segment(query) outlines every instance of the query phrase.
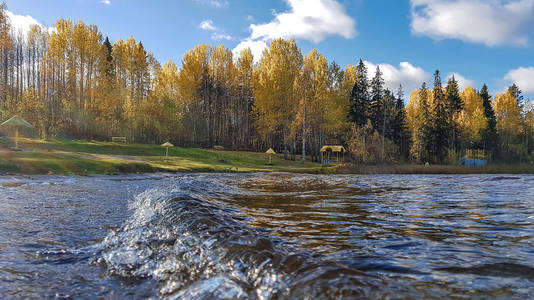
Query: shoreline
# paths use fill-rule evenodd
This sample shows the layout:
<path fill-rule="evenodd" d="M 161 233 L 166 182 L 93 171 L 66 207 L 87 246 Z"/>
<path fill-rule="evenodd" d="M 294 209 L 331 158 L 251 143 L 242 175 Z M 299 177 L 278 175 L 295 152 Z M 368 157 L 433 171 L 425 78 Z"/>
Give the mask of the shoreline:
<path fill-rule="evenodd" d="M 510 174 L 534 174 L 534 165 L 527 164 L 509 165 L 490 165 L 483 167 L 476 167 L 445 165 L 433 165 L 429 166 L 404 164 L 394 165 L 356 165 L 348 164 L 337 166 L 319 166 L 311 168 L 294 168 L 272 165 L 252 167 L 244 167 L 240 165 L 225 164 L 224 166 L 218 165 L 208 165 L 196 168 L 173 164 L 171 157 L 168 164 L 153 161 L 163 158 L 154 158 L 147 160 L 143 157 L 131 156 L 123 160 L 111 158 L 107 159 L 89 159 L 85 153 L 64 153 L 64 157 L 54 159 L 58 166 L 48 163 L 34 165 L 30 170 L 23 167 L 22 173 L 16 164 L 5 163 L 0 157 L 0 176 L 49 175 L 76 175 L 80 176 L 97 175 L 116 175 L 139 174 L 170 173 L 277 173 L 275 172 L 302 174 L 345 175 L 456 175 L 499 174 L 503 175 Z M 36 152 L 23 152 L 27 155 L 41 157 L 44 153 Z M 46 153 L 43 155 L 58 155 L 58 153 Z M 62 169 L 56 168 L 62 164 Z"/>
<path fill-rule="evenodd" d="M 430 166 L 411 164 L 400 164 L 398 165 L 356 165 L 342 166 L 337 169 L 337 174 L 391 174 L 408 175 L 412 174 L 429 175 L 435 174 L 450 175 L 503 174 L 534 174 L 534 165 L 528 164 L 515 164 L 507 165 L 497 164 L 479 167 L 452 165 L 430 165 Z"/>
<path fill-rule="evenodd" d="M 195 148 L 184 148 L 176 147 L 169 149 L 169 156 L 165 158 L 165 148 L 157 145 L 129 144 L 89 141 L 51 140 L 23 139 L 19 141 L 25 151 L 13 152 L 2 149 L 2 144 L 0 139 L 0 176 L 13 174 L 22 175 L 86 175 L 95 174 L 110 175 L 166 172 L 171 173 L 183 172 L 188 173 L 224 173 L 281 172 L 311 174 L 352 174 L 356 175 L 377 174 L 495 174 L 534 174 L 534 164 L 495 164 L 482 167 L 474 167 L 454 165 L 432 165 L 428 166 L 411 164 L 371 165 L 360 165 L 348 164 L 324 166 L 318 163 L 284 160 L 281 154 L 273 155 L 273 164 L 269 166 L 267 155 L 263 153 L 240 151 L 231 151 Z"/>

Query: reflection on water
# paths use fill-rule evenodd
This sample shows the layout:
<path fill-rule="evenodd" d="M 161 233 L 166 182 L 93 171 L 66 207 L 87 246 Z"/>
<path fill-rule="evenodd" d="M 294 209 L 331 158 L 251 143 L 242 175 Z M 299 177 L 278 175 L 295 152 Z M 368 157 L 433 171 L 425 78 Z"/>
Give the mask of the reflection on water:
<path fill-rule="evenodd" d="M 481 175 L 466 176 L 370 175 L 361 176 L 345 175 L 239 174 L 162 174 L 112 177 L 0 177 L 0 294 L 12 298 L 38 297 L 139 298 L 143 297 L 256 299 L 279 298 L 481 298 L 525 299 L 534 296 L 534 177 Z"/>
<path fill-rule="evenodd" d="M 267 229 L 277 236 L 323 255 L 323 259 L 334 262 L 341 262 L 356 269 L 389 276 L 408 278 L 417 289 L 432 290 L 431 297 L 451 295 L 458 293 L 474 296 L 508 297 L 523 292 L 527 295 L 533 292 L 533 277 L 534 248 L 532 248 L 534 228 L 534 189 L 530 186 L 534 177 L 478 176 L 401 176 L 397 175 L 363 176 L 261 176 L 243 182 L 240 186 L 249 192 L 230 196 L 226 203 L 238 207 L 253 218 L 248 220 L 251 225 Z"/>

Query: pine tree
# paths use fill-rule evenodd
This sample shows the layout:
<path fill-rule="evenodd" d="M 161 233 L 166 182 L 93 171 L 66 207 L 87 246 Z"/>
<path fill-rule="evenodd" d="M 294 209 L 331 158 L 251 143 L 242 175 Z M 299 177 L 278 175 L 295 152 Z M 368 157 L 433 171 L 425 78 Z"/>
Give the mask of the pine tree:
<path fill-rule="evenodd" d="M 483 133 L 483 144 L 486 150 L 494 152 L 496 149 L 497 134 L 496 127 L 497 122 L 494 110 L 492 104 L 492 98 L 489 94 L 487 85 L 485 83 L 479 93 L 480 97 L 483 99 L 484 113 L 488 123 L 487 129 Z"/>
<path fill-rule="evenodd" d="M 371 82 L 370 108 L 369 111 L 368 116 L 374 128 L 378 130 L 381 135 L 384 134 L 382 126 L 384 115 L 385 108 L 384 103 L 384 85 L 385 83 L 380 70 L 379 66 L 377 66 L 375 74 Z"/>
<path fill-rule="evenodd" d="M 359 126 L 364 126 L 367 122 L 368 117 L 369 101 L 369 84 L 367 74 L 367 69 L 365 65 L 361 59 L 357 67 L 357 75 L 356 82 L 352 89 L 351 95 L 349 99 L 349 120 Z"/>

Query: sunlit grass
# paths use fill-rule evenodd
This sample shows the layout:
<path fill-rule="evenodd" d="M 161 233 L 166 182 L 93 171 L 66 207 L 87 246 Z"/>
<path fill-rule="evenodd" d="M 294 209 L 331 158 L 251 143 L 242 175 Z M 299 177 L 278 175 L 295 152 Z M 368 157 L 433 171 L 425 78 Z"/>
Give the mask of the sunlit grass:
<path fill-rule="evenodd" d="M 307 162 L 303 164 L 299 161 L 292 161 L 284 160 L 282 155 L 273 155 L 273 165 L 267 165 L 268 157 L 263 153 L 236 151 L 219 151 L 206 149 L 173 147 L 169 149 L 169 157 L 165 158 L 165 148 L 157 145 L 130 144 L 77 140 L 41 140 L 21 138 L 19 144 L 26 151 L 20 152 L 11 152 L 6 150 L 11 147 L 12 141 L 0 137 L 0 173 L 45 174 L 108 174 L 131 173 L 164 172 L 287 172 L 314 173 L 395 174 L 534 174 L 534 165 L 527 164 L 519 165 L 490 165 L 486 167 L 447 166 L 439 165 L 353 165 L 324 167 L 316 163 Z"/>
<path fill-rule="evenodd" d="M 77 140 L 41 140 L 21 138 L 18 145 L 26 151 L 22 152 L 8 152 L 4 151 L 0 153 L 0 171 L 13 173 L 36 174 L 107 174 L 153 172 L 163 171 L 176 172 L 269 172 L 274 171 L 316 173 L 333 173 L 337 167 L 323 167 L 317 163 L 293 161 L 284 160 L 282 155 L 273 155 L 273 165 L 267 165 L 268 157 L 263 153 L 259 153 L 239 151 L 219 151 L 206 149 L 173 147 L 169 149 L 169 157 L 165 157 L 165 148 L 157 145 L 131 144 Z M 0 140 L 0 146 L 8 147 L 8 140 Z"/>

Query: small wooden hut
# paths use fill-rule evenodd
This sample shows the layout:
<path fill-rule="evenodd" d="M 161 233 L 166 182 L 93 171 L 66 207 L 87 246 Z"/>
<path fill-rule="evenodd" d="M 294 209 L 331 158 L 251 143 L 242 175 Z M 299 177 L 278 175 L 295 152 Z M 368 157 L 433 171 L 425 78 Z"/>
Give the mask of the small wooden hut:
<path fill-rule="evenodd" d="M 321 157 L 321 161 L 323 165 L 327 165 L 334 162 L 340 162 L 340 156 L 341 158 L 341 162 L 345 161 L 344 160 L 344 155 L 347 151 L 343 146 L 339 145 L 325 145 L 320 149 Z"/>
<path fill-rule="evenodd" d="M 484 150 L 476 149 L 468 149 L 467 151 L 466 149 L 466 154 L 460 161 L 460 165 L 467 166 L 479 166 L 479 167 L 488 165 L 487 164 L 487 157 Z"/>

